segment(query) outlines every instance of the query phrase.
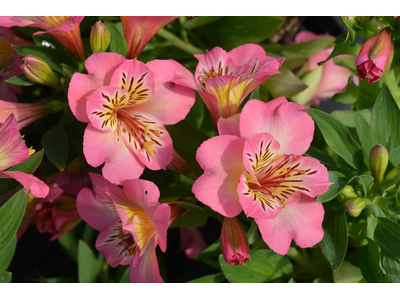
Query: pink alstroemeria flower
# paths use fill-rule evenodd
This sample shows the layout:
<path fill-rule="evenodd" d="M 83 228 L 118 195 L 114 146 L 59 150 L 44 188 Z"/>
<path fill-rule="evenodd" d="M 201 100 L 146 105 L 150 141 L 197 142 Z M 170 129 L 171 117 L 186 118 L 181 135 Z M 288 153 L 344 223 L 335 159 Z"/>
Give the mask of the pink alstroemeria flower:
<path fill-rule="evenodd" d="M 332 58 L 321 66 L 317 64 L 327 59 L 332 52 L 333 48 L 322 50 L 322 51 L 309 57 L 306 66 L 305 72 L 308 73 L 314 72 L 313 81 L 319 83 L 315 86 L 311 83 L 309 89 L 314 89 L 314 91 L 310 93 L 307 88 L 302 94 L 305 96 L 301 97 L 295 101 L 303 105 L 312 104 L 319 104 L 321 100 L 330 99 L 334 94 L 342 92 L 345 87 L 347 86 L 349 78 L 353 72 L 347 68 L 335 64 Z M 300 31 L 295 38 L 295 43 L 302 43 L 325 37 L 333 37 L 326 34 L 318 35 L 309 31 Z M 346 55 L 341 55 L 340 57 L 346 57 Z"/>
<path fill-rule="evenodd" d="M 93 191 L 87 188 L 83 189 L 78 195 L 77 204 L 78 211 L 82 219 L 95 229 L 101 231 L 96 242 L 96 247 L 106 258 L 109 265 L 114 268 L 120 265 L 130 265 L 130 278 L 132 282 L 164 282 L 159 273 L 157 258 L 155 251 L 158 244 L 162 252 L 166 251 L 167 230 L 170 222 L 171 209 L 168 204 L 158 204 L 159 190 L 152 182 L 138 179 L 125 181 L 122 188 L 109 182 L 99 175 L 90 172 L 93 187 Z"/>
<path fill-rule="evenodd" d="M 175 82 L 196 90 L 199 93 L 211 114 L 216 125 L 220 117 L 227 118 L 238 113 L 241 103 L 251 92 L 265 81 L 272 75 L 279 73 L 278 69 L 284 61 L 284 58 L 275 58 L 266 56 L 265 50 L 261 46 L 253 44 L 247 44 L 235 48 L 231 51 L 227 52 L 219 47 L 214 48 L 205 54 L 194 55 L 199 61 L 194 75 L 184 67 L 176 62 L 174 62 L 177 66 L 181 75 Z"/>
<path fill-rule="evenodd" d="M 85 50 L 82 42 L 80 30 L 80 24 L 84 17 L 72 16 L 74 17 L 62 16 L 4 16 L 0 18 L 0 26 L 7 27 L 11 27 L 15 26 L 22 27 L 37 27 L 46 31 L 37 32 L 33 35 L 40 35 L 38 34 L 48 33 L 58 40 L 77 60 L 83 61 L 85 58 Z"/>
<path fill-rule="evenodd" d="M 12 178 L 21 183 L 26 191 L 26 195 L 30 190 L 35 198 L 43 198 L 47 196 L 49 192 L 49 187 L 42 181 L 33 175 L 24 173 L 20 171 L 6 171 L 11 167 L 27 160 L 30 155 L 30 151 L 27 147 L 18 129 L 18 125 L 13 115 L 9 115 L 7 119 L 2 123 L 0 125 L 0 178 Z"/>
<path fill-rule="evenodd" d="M 204 240 L 204 238 L 201 232 L 198 228 L 192 227 L 180 227 L 180 232 L 181 248 L 189 259 L 194 260 L 197 254 L 198 254 L 207 248 L 207 246 Z"/>
<path fill-rule="evenodd" d="M 255 219 L 263 236 L 265 241 L 271 249 L 280 254 L 286 254 L 292 237 L 300 247 L 310 247 L 319 242 L 323 237 L 322 222 L 324 211 L 321 204 L 312 199 L 328 190 L 330 184 L 327 169 L 316 159 L 302 156 L 310 146 L 314 131 L 314 122 L 301 104 L 288 102 L 283 96 L 267 103 L 257 100 L 248 100 L 239 117 L 239 123 L 219 121 L 218 126 L 221 135 L 208 140 L 199 147 L 196 158 L 205 173 L 194 182 L 192 191 L 199 200 L 226 217 L 233 218 L 243 210 L 247 216 Z M 270 230 L 274 227 L 281 235 L 277 240 Z M 290 225 L 295 221 L 303 226 L 299 227 Z M 300 213 L 305 206 L 309 213 Z"/>
<path fill-rule="evenodd" d="M 167 16 L 121 16 L 121 21 L 123 28 L 124 36 L 127 43 L 127 51 L 126 58 L 131 59 L 139 57 L 145 47 L 154 35 L 162 28 L 179 17 Z"/>
<path fill-rule="evenodd" d="M 12 102 L 17 102 L 16 93 L 21 93 L 21 89 L 20 86 L 7 83 L 6 80 L 17 75 L 21 74 L 20 68 L 22 57 L 18 54 L 12 49 L 11 45 L 29 45 L 33 43 L 18 36 L 12 29 L 0 27 L 0 99 Z"/>
<path fill-rule="evenodd" d="M 127 60 L 119 54 L 111 53 L 95 53 L 86 60 L 85 64 L 89 74 L 74 73 L 69 88 L 68 96 L 71 109 L 78 121 L 89 123 L 84 134 L 84 152 L 87 162 L 95 168 L 104 163 L 103 174 L 106 179 L 116 184 L 121 184 L 124 180 L 140 178 L 145 166 L 152 170 L 164 169 L 173 159 L 173 147 L 170 135 L 162 124 L 167 125 L 174 124 L 184 119 L 194 103 L 194 91 L 171 82 L 176 78 L 176 68 L 172 62 L 159 60 L 151 61 L 145 64 L 137 60 Z"/>

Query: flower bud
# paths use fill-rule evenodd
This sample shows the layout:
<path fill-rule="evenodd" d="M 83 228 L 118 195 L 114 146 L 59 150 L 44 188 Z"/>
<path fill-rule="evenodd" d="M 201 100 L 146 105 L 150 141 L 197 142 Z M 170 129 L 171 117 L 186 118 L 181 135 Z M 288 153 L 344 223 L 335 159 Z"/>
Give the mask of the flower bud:
<path fill-rule="evenodd" d="M 242 265 L 249 260 L 249 246 L 246 234 L 243 229 L 238 218 L 228 218 L 224 217 L 220 238 L 223 255 L 227 263 L 233 265 Z"/>
<path fill-rule="evenodd" d="M 385 178 L 385 180 L 398 180 L 400 177 L 400 166 L 397 166 L 390 171 Z M 393 191 L 396 187 L 396 184 L 394 184 L 386 190 L 389 192 Z"/>
<path fill-rule="evenodd" d="M 385 75 L 389 70 L 393 59 L 394 51 L 394 43 L 392 39 L 392 33 L 389 28 L 385 28 L 379 32 L 379 33 L 372 37 L 364 44 L 359 53 L 356 60 L 355 65 L 359 74 L 360 79 L 364 81 L 367 76 L 369 78 L 368 83 L 371 84 L 377 81 Z"/>
<path fill-rule="evenodd" d="M 369 162 L 370 160 L 370 165 L 371 173 L 374 178 L 376 182 L 380 183 L 383 179 L 388 163 L 389 159 L 388 153 L 385 147 L 381 145 L 377 145 L 371 150 Z"/>
<path fill-rule="evenodd" d="M 364 26 L 368 23 L 369 19 L 369 17 L 367 16 L 346 16 L 345 18 L 352 23 L 359 26 Z"/>
<path fill-rule="evenodd" d="M 25 76 L 32 81 L 40 84 L 49 86 L 56 89 L 60 89 L 61 87 L 60 80 L 55 74 L 47 63 L 42 59 L 36 56 L 31 55 L 27 55 L 23 60 L 23 64 L 21 65 L 21 69 Z"/>
<path fill-rule="evenodd" d="M 360 197 L 357 198 L 348 200 L 344 203 L 345 208 L 348 212 L 350 216 L 357 217 L 359 216 L 362 211 L 366 206 L 366 203 L 364 199 Z"/>
<path fill-rule="evenodd" d="M 359 197 L 358 196 L 358 195 L 355 191 L 352 185 L 347 185 L 343 190 L 340 195 L 343 201 L 344 200 L 355 198 Z"/>
<path fill-rule="evenodd" d="M 111 38 L 110 32 L 109 31 L 107 27 L 100 21 L 99 21 L 97 22 L 96 22 L 92 29 L 90 36 L 90 46 L 93 53 L 105 52 L 110 44 Z"/>
<path fill-rule="evenodd" d="M 166 166 L 166 168 L 184 175 L 190 177 L 191 174 L 192 176 L 192 170 L 187 161 L 183 158 L 181 156 L 174 148 L 173 153 L 173 158 L 171 162 Z"/>

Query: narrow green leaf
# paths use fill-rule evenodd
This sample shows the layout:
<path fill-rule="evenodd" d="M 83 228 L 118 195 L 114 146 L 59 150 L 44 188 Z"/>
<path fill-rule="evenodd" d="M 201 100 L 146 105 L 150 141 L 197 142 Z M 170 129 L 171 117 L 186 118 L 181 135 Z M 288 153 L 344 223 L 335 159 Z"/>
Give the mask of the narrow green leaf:
<path fill-rule="evenodd" d="M 389 159 L 395 167 L 400 164 L 400 111 L 395 102 L 387 86 L 384 86 L 376 101 L 376 102 L 373 108 L 371 119 L 371 130 L 376 142 L 385 146 L 389 154 Z"/>
<path fill-rule="evenodd" d="M 16 76 L 15 76 L 6 80 L 6 82 L 14 85 L 25 86 L 30 86 L 34 84 L 36 84 L 35 83 L 28 79 L 25 75 L 21 74 Z"/>
<path fill-rule="evenodd" d="M 68 157 L 68 147 L 69 145 L 68 136 L 65 130 L 63 122 L 61 121 L 56 126 L 52 128 L 43 135 L 42 140 L 42 146 L 46 152 L 46 156 L 50 161 L 52 163 L 62 172 L 66 166 Z"/>
<path fill-rule="evenodd" d="M 4 251 L 8 246 L 14 237 L 22 220 L 24 214 L 27 201 L 27 196 L 24 194 L 25 190 L 20 190 L 4 203 L 0 208 L 0 253 Z"/>
<path fill-rule="evenodd" d="M 356 128 L 356 130 L 366 157 L 369 157 L 369 155 L 372 149 L 377 143 L 376 143 L 371 130 L 371 127 L 366 118 L 362 115 L 361 111 L 355 111 L 354 113 L 354 117 Z M 369 159 L 365 161 L 367 161 L 368 165 L 369 163 Z"/>
<path fill-rule="evenodd" d="M 376 82 L 372 84 L 368 84 L 368 81 L 360 81 L 359 83 L 357 100 L 354 105 L 354 109 L 357 110 L 361 110 L 373 107 L 380 92 L 381 92 L 381 88 L 379 86 L 379 82 Z"/>
<path fill-rule="evenodd" d="M 9 272 L 0 272 L 0 283 L 10 283 L 12 278 L 12 274 Z"/>
<path fill-rule="evenodd" d="M 200 253 L 196 255 L 195 259 L 198 260 L 202 260 L 211 258 L 216 257 L 220 254 L 221 254 L 221 250 L 220 239 L 218 239 L 208 247 Z"/>
<path fill-rule="evenodd" d="M 326 165 L 335 166 L 336 168 L 337 164 L 336 161 L 328 154 L 327 153 L 316 148 L 312 146 L 310 146 L 310 147 L 304 155 L 307 156 L 312 157 L 317 159 L 321 162 Z"/>
<path fill-rule="evenodd" d="M 105 23 L 105 24 L 109 30 L 111 35 L 110 48 L 110 52 L 113 52 L 126 56 L 127 50 L 127 44 L 125 39 L 123 35 L 112 22 L 107 19 L 106 18 Z"/>
<path fill-rule="evenodd" d="M 43 150 L 42 150 L 38 152 L 29 157 L 29 159 L 8 169 L 10 171 L 20 171 L 26 173 L 31 174 L 37 169 L 41 162 L 43 158 L 44 153 Z M 7 194 L 22 185 L 18 182 L 13 179 L 1 179 L 0 182 L 0 196 Z"/>
<path fill-rule="evenodd" d="M 258 226 L 256 222 L 254 221 L 253 221 L 247 233 L 247 234 L 249 245 L 252 245 L 260 236 L 259 232 L 258 231 Z"/>
<path fill-rule="evenodd" d="M 71 231 L 67 233 L 58 238 L 58 241 L 65 252 L 72 260 L 77 261 L 78 259 L 78 240 L 75 234 L 75 231 Z"/>
<path fill-rule="evenodd" d="M 220 283 L 224 281 L 225 280 L 225 276 L 221 273 L 216 273 L 216 274 L 204 276 L 190 281 L 187 282 L 189 283 Z"/>
<path fill-rule="evenodd" d="M 376 242 L 381 249 L 388 252 L 396 257 L 400 258 L 400 225 L 389 220 L 385 218 L 378 218 L 378 223 L 375 230 L 374 237 Z"/>
<path fill-rule="evenodd" d="M 96 257 L 88 245 L 84 241 L 80 240 L 78 246 L 78 277 L 80 283 L 95 283 L 100 272 L 101 264 L 101 260 Z"/>
<path fill-rule="evenodd" d="M 222 17 L 220 16 L 197 16 L 199 17 L 192 18 L 187 21 L 184 23 L 184 27 L 188 30 L 194 29 L 194 28 L 208 24 L 216 21 L 220 19 Z"/>
<path fill-rule="evenodd" d="M 348 130 L 343 124 L 333 117 L 326 113 L 319 110 L 310 108 L 308 111 L 318 126 L 321 131 L 324 138 L 328 145 L 339 155 L 351 166 L 360 171 L 362 168 L 364 159 L 362 150 L 358 144 L 354 141 L 350 134 Z"/>
<path fill-rule="evenodd" d="M 271 250 L 260 249 L 258 250 L 250 251 L 250 259 L 243 265 L 238 265 L 234 266 L 226 263 L 223 255 L 219 255 L 219 262 L 223 273 L 230 283 L 254 283 L 271 282 L 283 276 L 289 276 L 292 272 L 292 264 L 288 258 L 277 254 Z"/>
<path fill-rule="evenodd" d="M 323 254 L 331 264 L 333 270 L 340 268 L 345 256 L 347 251 L 348 239 L 348 232 L 347 221 L 345 213 L 343 209 L 339 209 L 325 216 L 323 223 L 324 234 L 325 233 L 323 238 L 319 245 Z"/>
<path fill-rule="evenodd" d="M 337 197 L 342 191 L 344 189 L 348 182 L 345 175 L 337 171 L 329 171 L 329 180 L 331 183 L 329 190 L 325 193 L 321 195 L 317 196 L 317 201 L 322 203 L 330 201 Z"/>
<path fill-rule="evenodd" d="M 368 239 L 368 243 L 361 249 L 359 256 L 359 263 L 362 274 L 367 282 L 372 283 L 380 283 L 389 282 L 389 279 L 387 275 L 383 273 L 381 269 L 379 264 L 380 260 L 380 255 L 378 247 L 373 240 Z"/>
<path fill-rule="evenodd" d="M 346 34 L 342 34 L 337 37 L 335 41 L 335 45 L 334 49 L 330 55 L 325 61 L 319 63 L 317 64 L 322 65 L 325 63 L 329 60 L 339 55 L 345 54 L 349 54 L 355 56 L 357 56 L 361 48 L 361 44 L 356 44 L 352 45 L 352 41 L 349 39 L 347 39 L 347 35 Z"/>
<path fill-rule="evenodd" d="M 333 273 L 334 282 L 337 283 L 356 283 L 360 282 L 363 278 L 360 268 L 358 268 L 346 261 L 343 261 L 343 262 L 339 269 L 335 270 Z"/>
<path fill-rule="evenodd" d="M 6 271 L 11 263 L 12 260 L 16 249 L 17 244 L 17 240 L 15 235 L 10 242 L 8 244 L 3 251 L 0 252 L 0 272 L 5 271 Z"/>

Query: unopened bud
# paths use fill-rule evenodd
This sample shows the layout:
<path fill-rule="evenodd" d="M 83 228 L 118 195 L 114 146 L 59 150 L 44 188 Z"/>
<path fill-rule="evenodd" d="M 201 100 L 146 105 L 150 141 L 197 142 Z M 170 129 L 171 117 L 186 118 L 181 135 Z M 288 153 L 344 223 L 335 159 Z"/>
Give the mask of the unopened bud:
<path fill-rule="evenodd" d="M 395 181 L 399 179 L 400 177 L 400 166 L 398 166 L 393 169 L 386 175 L 385 180 L 395 180 Z M 386 190 L 390 192 L 393 191 L 395 189 L 396 185 L 395 183 L 394 185 L 393 185 Z"/>
<path fill-rule="evenodd" d="M 93 53 L 105 52 L 110 44 L 111 38 L 110 32 L 109 31 L 107 27 L 100 21 L 99 21 L 97 22 L 96 22 L 92 29 L 90 36 L 90 46 Z"/>
<path fill-rule="evenodd" d="M 233 265 L 242 265 L 249 260 L 249 246 L 246 234 L 243 229 L 238 218 L 228 218 L 224 217 L 221 233 L 221 238 L 220 238 L 223 255 L 227 263 Z"/>
<path fill-rule="evenodd" d="M 174 149 L 173 152 L 173 158 L 171 162 L 166 166 L 166 168 L 184 175 L 190 177 L 189 174 L 190 176 L 192 172 L 191 168 L 188 163 L 184 158 L 182 158 L 180 154 Z"/>
<path fill-rule="evenodd" d="M 380 183 L 383 179 L 388 163 L 389 159 L 389 156 L 387 151 L 385 147 L 381 145 L 377 145 L 371 150 L 369 162 L 370 160 L 370 165 L 371 173 L 374 178 L 376 182 Z"/>
<path fill-rule="evenodd" d="M 348 185 L 342 190 L 341 195 L 342 200 L 350 199 L 359 197 L 358 196 L 358 195 L 355 191 L 353 187 L 354 186 Z"/>
<path fill-rule="evenodd" d="M 366 203 L 364 199 L 360 197 L 357 198 L 348 200 L 344 203 L 345 208 L 348 212 L 350 216 L 357 217 L 359 216 L 362 211 L 366 206 Z"/>
<path fill-rule="evenodd" d="M 60 80 L 55 74 L 48 64 L 42 59 L 36 56 L 30 55 L 26 55 L 23 60 L 23 64 L 21 65 L 21 69 L 25 76 L 33 82 L 52 87 L 52 88 L 59 89 L 61 88 Z"/>

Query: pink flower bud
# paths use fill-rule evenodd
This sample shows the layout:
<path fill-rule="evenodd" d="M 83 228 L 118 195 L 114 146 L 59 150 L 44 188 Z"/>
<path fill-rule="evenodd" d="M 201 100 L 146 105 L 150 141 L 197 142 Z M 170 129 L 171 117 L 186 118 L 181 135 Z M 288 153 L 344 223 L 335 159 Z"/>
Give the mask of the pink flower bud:
<path fill-rule="evenodd" d="M 226 218 L 225 216 L 222 226 L 220 241 L 221 241 L 221 246 L 224 258 L 227 263 L 233 265 L 242 265 L 249 260 L 249 246 L 246 234 L 243 229 L 238 218 Z"/>
<path fill-rule="evenodd" d="M 346 210 L 349 214 L 349 215 L 353 217 L 357 217 L 361 214 L 362 210 L 366 207 L 366 203 L 364 199 L 360 197 L 352 199 L 346 201 L 344 204 Z"/>
<path fill-rule="evenodd" d="M 60 89 L 61 87 L 60 83 L 60 79 L 56 76 L 48 64 L 42 59 L 36 56 L 31 55 L 27 55 L 23 60 L 23 64 L 21 65 L 21 69 L 25 76 L 33 82 L 52 87 L 56 89 Z"/>
<path fill-rule="evenodd" d="M 369 78 L 368 83 L 371 84 L 377 81 L 385 75 L 389 70 L 393 59 L 394 51 L 394 44 L 392 39 L 392 35 L 391 31 L 387 28 L 386 28 L 377 34 L 369 39 L 363 46 L 360 51 L 359 55 L 357 57 L 355 64 L 361 80 L 365 80 L 366 76 Z"/>
<path fill-rule="evenodd" d="M 389 156 L 387 151 L 385 147 L 381 145 L 377 145 L 371 150 L 370 157 L 370 165 L 371 173 L 374 178 L 377 182 L 381 182 L 383 179 L 389 160 Z"/>
<path fill-rule="evenodd" d="M 100 21 L 99 21 L 97 22 L 96 22 L 92 29 L 90 36 L 90 46 L 93 53 L 105 52 L 110 44 L 111 38 L 110 32 L 109 31 L 107 27 Z"/>

